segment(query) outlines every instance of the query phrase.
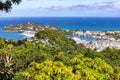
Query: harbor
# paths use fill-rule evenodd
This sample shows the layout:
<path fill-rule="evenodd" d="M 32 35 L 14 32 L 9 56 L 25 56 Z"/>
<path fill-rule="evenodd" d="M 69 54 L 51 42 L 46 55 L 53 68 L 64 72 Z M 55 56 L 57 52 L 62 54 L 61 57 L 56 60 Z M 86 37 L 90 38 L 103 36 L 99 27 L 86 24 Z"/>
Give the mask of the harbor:
<path fill-rule="evenodd" d="M 77 44 L 82 44 L 87 48 L 91 48 L 89 49 L 96 50 L 98 52 L 102 51 L 106 48 L 108 47 L 118 49 L 120 49 L 120 36 L 119 38 L 120 34 L 120 31 L 84 31 L 86 32 L 81 31 L 77 31 L 72 34 L 78 37 L 75 37 L 71 38 L 76 41 Z M 80 36 L 84 37 L 84 39 L 81 39 Z"/>

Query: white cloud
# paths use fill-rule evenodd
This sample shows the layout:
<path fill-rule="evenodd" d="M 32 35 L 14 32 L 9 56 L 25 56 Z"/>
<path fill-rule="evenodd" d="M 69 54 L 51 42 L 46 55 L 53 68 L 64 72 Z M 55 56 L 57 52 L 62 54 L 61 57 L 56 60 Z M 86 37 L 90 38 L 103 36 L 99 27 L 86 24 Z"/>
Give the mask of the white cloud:
<path fill-rule="evenodd" d="M 12 14 L 9 16 L 39 16 L 44 15 L 42 16 L 55 15 L 63 16 L 66 15 L 71 15 L 75 16 L 84 15 L 88 16 L 89 15 L 93 16 L 94 15 L 98 15 L 99 17 L 99 14 L 105 15 L 108 14 L 107 16 L 112 14 L 116 15 L 120 15 L 120 2 L 114 2 L 113 1 L 114 0 L 103 0 L 108 2 L 104 2 L 100 0 L 92 0 L 94 1 L 88 0 L 83 0 L 85 1 L 81 0 L 53 0 L 55 1 L 51 0 L 23 0 L 23 2 L 19 5 L 17 6 L 15 5 L 10 14 Z M 109 1 L 111 1 L 113 2 L 111 2 Z M 7 15 L 9 15 L 8 13 Z"/>

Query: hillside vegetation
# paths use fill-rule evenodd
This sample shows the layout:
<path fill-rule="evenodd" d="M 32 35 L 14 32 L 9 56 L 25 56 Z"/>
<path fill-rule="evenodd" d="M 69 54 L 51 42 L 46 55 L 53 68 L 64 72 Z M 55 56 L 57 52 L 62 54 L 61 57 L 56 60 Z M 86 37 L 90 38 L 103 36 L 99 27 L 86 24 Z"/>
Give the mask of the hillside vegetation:
<path fill-rule="evenodd" d="M 108 48 L 102 52 L 96 52 L 89 49 L 87 49 L 81 44 L 76 44 L 73 40 L 68 38 L 65 35 L 53 30 L 44 30 L 37 33 L 36 32 L 35 38 L 31 41 L 22 40 L 20 41 L 14 41 L 2 39 L 0 39 L 0 80 L 120 80 L 120 66 L 119 61 L 120 63 L 119 55 L 120 57 L 120 51 L 115 49 Z"/>

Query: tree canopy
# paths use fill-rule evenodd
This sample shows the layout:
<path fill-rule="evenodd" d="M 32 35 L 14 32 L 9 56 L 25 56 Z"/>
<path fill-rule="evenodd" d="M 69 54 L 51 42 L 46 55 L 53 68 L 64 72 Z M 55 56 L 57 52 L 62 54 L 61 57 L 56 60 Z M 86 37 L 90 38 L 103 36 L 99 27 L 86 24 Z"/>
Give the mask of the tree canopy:
<path fill-rule="evenodd" d="M 77 45 L 74 41 L 68 38 L 63 34 L 61 34 L 58 32 L 50 30 L 44 30 L 37 33 L 36 32 L 36 36 L 35 40 L 33 37 L 33 41 L 22 40 L 16 41 L 1 39 L 0 40 L 0 80 L 120 80 L 120 66 L 119 64 L 120 60 L 119 55 L 120 57 L 120 51 L 115 49 L 108 48 L 101 52 L 95 52 L 89 49 L 83 48 L 83 45 L 80 49 L 81 45 Z M 50 43 L 46 45 L 43 43 L 44 41 Z M 54 43 L 54 44 L 51 43 L 55 42 Z"/>
<path fill-rule="evenodd" d="M 17 5 L 23 0 L 0 0 L 0 10 L 2 11 L 9 12 L 12 8 L 13 3 L 14 4 Z"/>

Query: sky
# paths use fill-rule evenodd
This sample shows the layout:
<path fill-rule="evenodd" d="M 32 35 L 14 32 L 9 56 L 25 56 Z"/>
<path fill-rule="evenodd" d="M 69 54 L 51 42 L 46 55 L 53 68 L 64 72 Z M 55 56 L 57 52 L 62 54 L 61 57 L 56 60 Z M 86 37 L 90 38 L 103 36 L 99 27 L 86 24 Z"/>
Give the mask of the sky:
<path fill-rule="evenodd" d="M 1 16 L 6 17 L 120 17 L 120 0 L 22 0 L 22 2 L 18 5 L 13 5 L 13 7 L 11 11 L 12 12 L 7 13 L 3 12 L 0 13 Z"/>

